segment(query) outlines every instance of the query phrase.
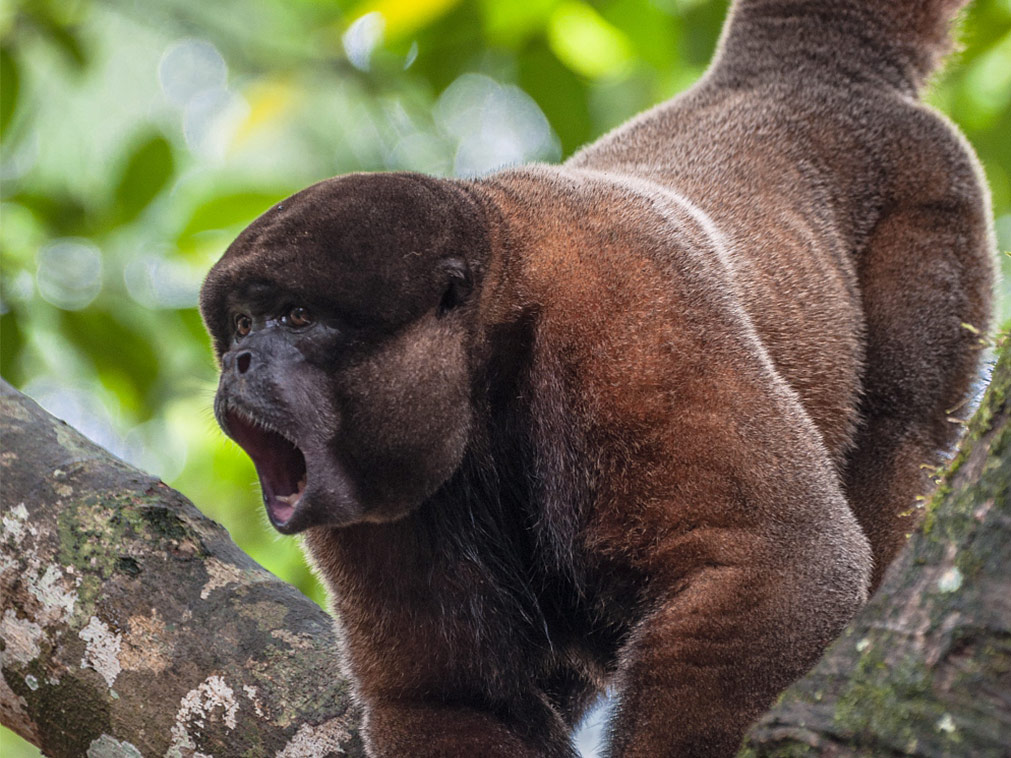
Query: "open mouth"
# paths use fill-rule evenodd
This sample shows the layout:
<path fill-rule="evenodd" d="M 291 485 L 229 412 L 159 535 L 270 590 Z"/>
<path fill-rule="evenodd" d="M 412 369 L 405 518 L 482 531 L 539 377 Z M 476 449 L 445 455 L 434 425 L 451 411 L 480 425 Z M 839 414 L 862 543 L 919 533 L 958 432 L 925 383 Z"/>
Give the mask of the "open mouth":
<path fill-rule="evenodd" d="M 245 451 L 253 461 L 258 474 L 265 505 L 270 519 L 275 528 L 283 529 L 291 519 L 305 491 L 307 480 L 307 472 L 304 454 L 294 443 L 278 432 L 233 410 L 228 410 L 226 420 L 228 433 Z"/>

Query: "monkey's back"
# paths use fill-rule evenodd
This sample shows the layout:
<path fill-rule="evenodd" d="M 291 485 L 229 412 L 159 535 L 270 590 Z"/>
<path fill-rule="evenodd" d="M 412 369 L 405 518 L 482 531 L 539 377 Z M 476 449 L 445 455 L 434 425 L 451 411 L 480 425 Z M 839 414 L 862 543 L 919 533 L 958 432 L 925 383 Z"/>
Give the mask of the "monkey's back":
<path fill-rule="evenodd" d="M 575 156 L 567 165 L 647 181 L 665 188 L 694 206 L 696 218 L 708 226 L 722 252 L 724 284 L 738 301 L 777 370 L 800 397 L 837 464 L 841 463 L 855 431 L 862 364 L 864 319 L 860 304 L 854 251 L 874 211 L 867 166 L 837 166 L 836 155 L 853 155 L 852 144 L 839 149 L 831 141 L 854 141 L 845 131 L 823 128 L 830 111 L 817 103 L 795 101 L 784 92 L 720 91 L 705 86 L 647 114 Z"/>
<path fill-rule="evenodd" d="M 814 3 L 797 4 L 791 26 L 767 25 L 762 2 L 741 2 L 713 68 L 693 89 L 637 118 L 575 155 L 566 165 L 655 182 L 691 202 L 703 214 L 726 247 L 727 280 L 781 377 L 796 391 L 842 474 L 850 502 L 875 547 L 876 581 L 914 523 L 908 515 L 912 496 L 930 489 L 921 464 L 934 463 L 958 433 L 946 413 L 962 404 L 979 358 L 974 329 L 985 330 L 989 320 L 994 248 L 988 198 L 978 161 L 957 129 L 915 97 L 927 64 L 905 61 L 898 52 L 863 45 L 867 40 L 824 23 L 840 20 Z M 821 32 L 840 46 L 833 52 L 816 34 Z M 842 3 L 868 14 L 864 2 Z"/>

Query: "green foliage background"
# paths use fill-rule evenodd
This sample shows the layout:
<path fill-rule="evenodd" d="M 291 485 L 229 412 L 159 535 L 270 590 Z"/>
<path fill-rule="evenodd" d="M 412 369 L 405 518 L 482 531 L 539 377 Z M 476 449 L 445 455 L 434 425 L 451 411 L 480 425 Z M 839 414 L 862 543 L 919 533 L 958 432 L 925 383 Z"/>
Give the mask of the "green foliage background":
<path fill-rule="evenodd" d="M 260 562 L 322 603 L 323 594 L 303 562 L 295 540 L 276 538 L 262 513 L 254 471 L 243 453 L 218 431 L 210 411 L 216 366 L 195 307 L 200 278 L 244 225 L 274 202 L 314 181 L 349 171 L 410 169 L 445 175 L 493 166 L 495 158 L 557 160 L 637 112 L 684 89 L 702 72 L 714 50 L 727 0 L 368 0 L 364 2 L 197 0 L 0 0 L 0 374 L 130 462 L 160 475 L 228 529 L 239 544 Z M 992 190 L 1000 250 L 1011 250 L 1011 0 L 975 0 L 962 25 L 962 48 L 931 89 L 930 100 L 960 125 L 980 155 Z M 37 755 L 5 732 L 4 756 Z M 1011 314 L 1007 283 L 1003 284 L 1002 322 Z"/>

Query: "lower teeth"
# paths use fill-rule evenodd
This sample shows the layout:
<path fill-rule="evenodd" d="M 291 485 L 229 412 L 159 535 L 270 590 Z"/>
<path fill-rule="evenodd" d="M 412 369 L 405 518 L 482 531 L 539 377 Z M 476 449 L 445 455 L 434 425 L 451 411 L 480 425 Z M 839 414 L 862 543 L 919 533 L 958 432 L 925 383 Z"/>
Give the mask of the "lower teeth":
<path fill-rule="evenodd" d="M 298 483 L 296 492 L 286 496 L 276 496 L 276 499 L 287 504 L 292 506 L 296 505 L 304 492 L 307 482 L 307 477 L 303 476 Z"/>

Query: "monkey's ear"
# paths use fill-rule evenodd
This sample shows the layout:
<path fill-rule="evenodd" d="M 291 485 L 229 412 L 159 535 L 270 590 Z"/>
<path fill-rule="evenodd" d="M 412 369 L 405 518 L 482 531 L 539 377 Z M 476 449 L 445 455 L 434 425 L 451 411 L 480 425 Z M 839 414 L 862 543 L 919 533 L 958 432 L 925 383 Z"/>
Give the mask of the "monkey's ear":
<path fill-rule="evenodd" d="M 440 270 L 444 273 L 446 282 L 444 291 L 438 307 L 438 316 L 441 317 L 464 302 L 470 294 L 473 288 L 473 283 L 470 269 L 465 260 L 458 258 L 448 258 L 439 263 Z"/>

